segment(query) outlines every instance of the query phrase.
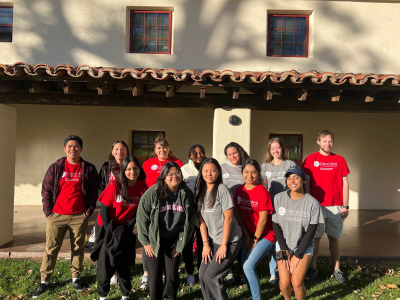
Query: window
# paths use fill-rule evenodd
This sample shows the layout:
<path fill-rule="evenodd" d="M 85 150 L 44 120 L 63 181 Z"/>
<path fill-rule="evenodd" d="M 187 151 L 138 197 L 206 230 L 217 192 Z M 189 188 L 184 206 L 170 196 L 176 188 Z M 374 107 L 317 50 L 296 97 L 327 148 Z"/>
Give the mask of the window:
<path fill-rule="evenodd" d="M 132 142 L 131 153 L 138 158 L 141 163 L 148 159 L 153 152 L 154 148 L 154 143 L 155 139 L 159 136 L 165 136 L 165 131 L 132 131 Z"/>
<path fill-rule="evenodd" d="M 146 53 L 171 54 L 171 25 L 172 17 L 171 12 L 165 11 L 131 11 L 131 33 L 130 52 L 135 53 Z"/>
<path fill-rule="evenodd" d="M 11 7 L 0 7 L 0 42 L 12 42 L 13 18 L 13 8 Z"/>
<path fill-rule="evenodd" d="M 268 56 L 289 57 L 308 57 L 308 41 L 309 15 L 274 15 L 269 15 L 268 26 Z"/>
<path fill-rule="evenodd" d="M 303 160 L 302 156 L 303 152 L 302 146 L 303 144 L 303 135 L 301 134 L 270 134 L 270 139 L 277 137 L 281 139 L 284 145 L 288 158 L 289 159 L 293 161 L 299 166 L 300 166 Z"/>

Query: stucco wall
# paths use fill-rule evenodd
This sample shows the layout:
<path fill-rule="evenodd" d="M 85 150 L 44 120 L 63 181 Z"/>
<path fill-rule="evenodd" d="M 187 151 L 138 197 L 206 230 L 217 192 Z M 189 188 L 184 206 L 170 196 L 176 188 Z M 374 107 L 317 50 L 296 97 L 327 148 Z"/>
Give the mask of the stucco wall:
<path fill-rule="evenodd" d="M 350 187 L 350 205 L 352 209 L 383 209 L 396 210 L 400 209 L 400 173 L 398 169 L 400 162 L 399 150 L 400 146 L 400 121 L 398 114 L 336 113 L 283 112 L 253 111 L 251 129 L 251 157 L 261 161 L 266 151 L 270 133 L 296 133 L 303 134 L 303 159 L 308 155 L 319 150 L 316 140 L 318 132 L 325 129 L 332 131 L 335 135 L 335 140 L 333 152 L 343 156 L 347 161 L 351 173 L 349 177 Z"/>
<path fill-rule="evenodd" d="M 13 227 L 14 205 L 14 189 L 15 167 L 16 128 L 16 109 L 10 106 L 0 104 L 0 138 L 2 142 L 0 149 L 0 203 L 1 207 L 0 212 L 0 218 L 1 222 L 0 231 L 0 246 L 5 244 L 13 240 Z"/>
<path fill-rule="evenodd" d="M 63 151 L 63 139 L 70 134 L 75 134 L 83 138 L 83 148 L 82 157 L 94 164 L 99 170 L 103 163 L 107 160 L 112 143 L 117 140 L 124 140 L 131 146 L 131 130 L 165 130 L 171 148 L 184 163 L 188 162 L 187 151 L 193 143 L 199 143 L 204 146 L 208 155 L 212 156 L 213 109 L 180 109 L 97 107 L 21 105 L 15 105 L 18 112 L 15 191 L 15 205 L 41 205 L 41 186 L 45 172 L 49 166 L 59 158 L 66 155 Z"/>
<path fill-rule="evenodd" d="M 55 65 L 61 64 L 101 66 L 205 69 L 204 68 L 259 71 L 312 70 L 338 72 L 351 72 L 400 73 L 400 58 L 398 54 L 400 39 L 396 38 L 398 34 L 398 21 L 400 17 L 400 1 L 322 1 L 272 0 L 268 1 L 252 0 L 122 0 L 118 1 L 96 0 L 71 0 L 67 1 L 55 0 L 14 0 L 14 31 L 12 43 L 0 43 L 0 63 L 12 64 L 21 60 L 31 64 L 44 63 Z M 129 29 L 127 20 L 128 12 L 130 8 L 141 9 L 167 9 L 173 11 L 173 46 L 171 55 L 140 54 L 127 53 Z M 267 13 L 310 13 L 310 58 L 279 58 L 266 56 L 267 40 Z M 0 5 L 13 5 L 10 1 L 0 0 Z"/>

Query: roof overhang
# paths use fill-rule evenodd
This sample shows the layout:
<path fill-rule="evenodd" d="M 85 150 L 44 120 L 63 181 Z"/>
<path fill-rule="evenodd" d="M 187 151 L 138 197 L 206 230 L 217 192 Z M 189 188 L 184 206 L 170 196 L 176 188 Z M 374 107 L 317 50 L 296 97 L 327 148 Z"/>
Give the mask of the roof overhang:
<path fill-rule="evenodd" d="M 85 65 L 77 67 L 66 65 L 49 66 L 45 64 L 31 65 L 19 62 L 12 65 L 0 65 L 0 103 L 11 103 L 128 106 L 187 107 L 245 107 L 253 109 L 307 111 L 337 111 L 388 112 L 400 111 L 400 75 L 388 74 L 363 74 L 343 73 L 337 74 L 329 72 L 320 73 L 315 71 L 300 73 L 296 71 L 274 72 L 235 72 L 230 70 L 216 71 L 211 69 L 197 70 L 188 69 L 184 70 L 143 68 L 122 68 L 92 67 Z"/>

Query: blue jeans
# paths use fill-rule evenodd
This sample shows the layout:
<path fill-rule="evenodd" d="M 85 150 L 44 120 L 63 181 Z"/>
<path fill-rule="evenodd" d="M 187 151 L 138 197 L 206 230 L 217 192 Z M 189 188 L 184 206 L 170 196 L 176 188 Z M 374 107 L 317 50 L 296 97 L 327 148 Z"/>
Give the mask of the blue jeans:
<path fill-rule="evenodd" d="M 255 270 L 257 266 L 262 260 L 269 252 L 274 245 L 275 244 L 266 239 L 260 239 L 249 255 L 242 249 L 242 258 L 243 270 L 245 274 L 248 284 L 250 288 L 253 300 L 257 300 L 261 299 L 261 295 L 260 282 L 259 278 Z"/>
<path fill-rule="evenodd" d="M 270 275 L 274 275 L 277 276 L 279 275 L 278 272 L 276 257 L 275 243 L 273 245 L 269 251 L 270 258 L 269 265 L 270 271 Z"/>

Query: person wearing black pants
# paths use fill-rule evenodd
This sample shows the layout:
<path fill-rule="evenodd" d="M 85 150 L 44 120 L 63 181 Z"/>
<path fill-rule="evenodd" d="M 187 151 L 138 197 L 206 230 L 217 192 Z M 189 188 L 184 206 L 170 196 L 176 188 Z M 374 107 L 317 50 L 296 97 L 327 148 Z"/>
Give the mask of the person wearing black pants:
<path fill-rule="evenodd" d="M 197 266 L 198 270 L 200 270 L 201 262 L 201 256 L 203 248 L 203 243 L 199 227 L 195 226 L 194 231 L 190 240 L 189 240 L 182 253 L 183 258 L 185 263 L 186 269 L 187 274 L 194 274 L 194 269 L 193 260 L 194 262 L 193 253 L 193 249 L 194 237 L 196 234 L 197 247 L 197 251 L 198 255 L 197 260 Z"/>
<path fill-rule="evenodd" d="M 180 256 L 185 246 L 192 236 L 196 215 L 193 198 L 193 193 L 182 180 L 182 174 L 179 165 L 174 162 L 167 162 L 162 168 L 161 173 L 156 182 L 143 196 L 138 208 L 137 219 L 138 238 L 144 247 L 145 251 L 145 257 L 148 269 L 148 281 L 150 300 L 161 300 L 165 298 L 172 300 L 177 299 L 177 293 L 179 285 L 179 275 L 178 271 Z M 165 269 L 166 280 L 165 287 L 163 288 L 162 276 Z"/>

